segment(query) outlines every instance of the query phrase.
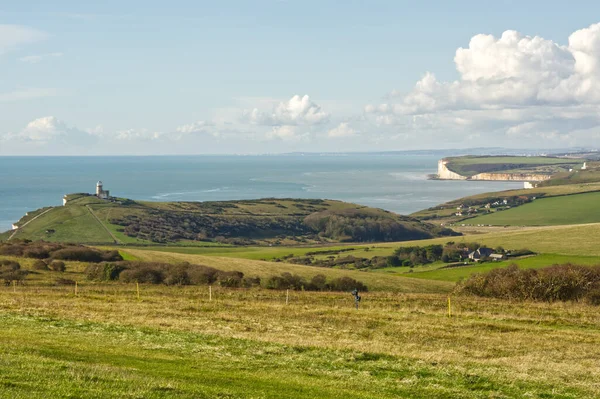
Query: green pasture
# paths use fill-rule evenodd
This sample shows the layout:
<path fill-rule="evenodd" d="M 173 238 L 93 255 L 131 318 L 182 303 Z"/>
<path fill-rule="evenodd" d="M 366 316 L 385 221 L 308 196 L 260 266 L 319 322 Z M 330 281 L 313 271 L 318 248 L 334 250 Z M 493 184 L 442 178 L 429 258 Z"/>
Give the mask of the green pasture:
<path fill-rule="evenodd" d="M 580 265 L 600 265 L 600 257 L 559 255 L 551 254 L 540 255 L 515 259 L 499 262 L 490 262 L 479 264 L 473 264 L 449 268 L 438 268 L 434 270 L 429 270 L 421 271 L 419 267 L 415 267 L 412 273 L 405 267 L 384 269 L 385 272 L 401 276 L 432 280 L 449 281 L 455 282 L 468 277 L 475 273 L 483 273 L 498 268 L 504 268 L 510 265 L 515 264 L 524 269 L 548 267 L 557 264 L 563 264 L 570 263 Z"/>
<path fill-rule="evenodd" d="M 561 158 L 543 157 L 504 156 L 466 156 L 462 157 L 457 157 L 447 158 L 448 162 L 447 167 L 453 171 L 464 176 L 470 176 L 481 172 L 482 171 L 474 166 L 488 165 L 492 166 L 497 165 L 524 165 L 526 169 L 514 168 L 503 168 L 498 170 L 498 172 L 508 173 L 529 172 L 535 171 L 527 166 L 529 165 L 533 168 L 537 166 L 573 166 L 583 164 L 583 160 L 578 160 Z"/>
<path fill-rule="evenodd" d="M 470 219 L 465 222 L 471 224 L 500 225 L 535 226 L 580 224 L 589 223 L 596 223 L 600 222 L 600 192 L 573 195 L 548 198 L 542 198 L 509 210 L 500 211 Z"/>
<path fill-rule="evenodd" d="M 100 223 L 96 220 L 85 206 L 65 206 L 63 207 L 56 207 L 51 210 L 38 219 L 33 220 L 21 229 L 19 231 L 14 238 L 26 237 L 33 240 L 43 240 L 55 242 L 110 242 L 113 240 Z M 53 233 L 47 233 L 48 228 L 56 231 Z"/>

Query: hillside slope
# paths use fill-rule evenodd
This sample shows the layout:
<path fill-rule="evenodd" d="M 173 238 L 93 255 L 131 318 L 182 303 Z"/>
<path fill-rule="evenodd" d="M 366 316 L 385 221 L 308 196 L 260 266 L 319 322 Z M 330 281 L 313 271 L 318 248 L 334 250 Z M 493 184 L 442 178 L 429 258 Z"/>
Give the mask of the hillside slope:
<path fill-rule="evenodd" d="M 66 206 L 53 208 L 34 220 L 23 219 L 16 224 L 21 227 L 13 237 L 23 239 L 102 244 L 136 244 L 237 245 L 256 244 L 265 245 L 310 244 L 334 242 L 379 242 L 423 239 L 457 234 L 451 230 L 383 210 L 332 200 L 294 199 L 268 199 L 214 202 L 148 202 L 119 199 L 112 201 L 101 200 L 90 195 L 70 195 Z"/>

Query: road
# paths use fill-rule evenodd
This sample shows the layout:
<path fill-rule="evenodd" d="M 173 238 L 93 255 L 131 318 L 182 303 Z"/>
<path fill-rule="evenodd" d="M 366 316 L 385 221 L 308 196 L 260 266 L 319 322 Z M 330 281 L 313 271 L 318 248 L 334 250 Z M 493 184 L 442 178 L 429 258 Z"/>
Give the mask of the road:
<path fill-rule="evenodd" d="M 116 237 L 114 235 L 105 225 L 96 215 L 93 211 L 89 205 L 86 205 L 87 210 L 88 209 L 91 214 L 112 238 L 115 244 L 119 244 L 120 243 Z"/>

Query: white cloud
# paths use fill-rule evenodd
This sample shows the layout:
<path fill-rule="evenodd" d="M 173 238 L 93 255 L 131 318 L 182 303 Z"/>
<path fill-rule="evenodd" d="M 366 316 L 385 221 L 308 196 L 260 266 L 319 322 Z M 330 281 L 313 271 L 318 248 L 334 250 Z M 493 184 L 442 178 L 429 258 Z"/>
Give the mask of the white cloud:
<path fill-rule="evenodd" d="M 21 45 L 27 44 L 43 40 L 48 36 L 45 33 L 25 26 L 17 25 L 0 24 L 0 55 Z"/>
<path fill-rule="evenodd" d="M 40 144 L 51 143 L 56 143 L 80 146 L 92 144 L 96 142 L 98 138 L 97 135 L 69 126 L 64 122 L 53 116 L 49 116 L 36 119 L 28 123 L 26 127 L 16 134 L 9 134 L 4 136 L 4 140 L 12 140 L 36 143 Z"/>
<path fill-rule="evenodd" d="M 45 59 L 62 57 L 64 53 L 58 52 L 53 52 L 55 53 L 51 53 L 36 55 L 31 55 L 19 58 L 19 61 L 32 64 L 36 64 L 44 60 Z"/>
<path fill-rule="evenodd" d="M 497 139 L 501 135 L 526 139 L 541 138 L 558 142 L 561 135 L 568 136 L 573 129 L 584 130 L 600 125 L 600 23 L 570 34 L 567 46 L 539 37 L 527 36 L 515 31 L 505 31 L 500 38 L 489 35 L 480 34 L 473 37 L 467 48 L 458 48 L 454 60 L 460 79 L 450 82 L 438 81 L 432 73 L 427 72 L 415 85 L 413 90 L 403 96 L 396 92 L 389 94 L 387 103 L 366 105 L 365 113 L 376 126 L 395 126 L 412 132 L 437 131 L 445 136 L 452 135 L 467 137 L 477 131 L 483 139 Z M 528 132 L 523 134 L 525 125 Z"/>
<path fill-rule="evenodd" d="M 266 137 L 268 139 L 278 139 L 286 141 L 291 140 L 295 140 L 299 138 L 297 134 L 297 128 L 293 126 L 285 125 L 287 126 L 274 126 L 271 131 L 267 132 Z"/>
<path fill-rule="evenodd" d="M 115 139 L 125 141 L 151 141 L 161 139 L 164 133 L 149 130 L 149 129 L 142 128 L 140 129 L 128 129 L 120 130 L 116 132 Z"/>
<path fill-rule="evenodd" d="M 311 101 L 308 95 L 301 96 L 296 95 L 286 102 L 281 102 L 273 108 L 270 113 L 261 111 L 257 108 L 245 111 L 242 120 L 249 123 L 257 125 L 270 125 L 274 126 L 289 125 L 313 125 L 323 123 L 328 121 L 330 115 L 324 111 L 320 106 Z"/>
<path fill-rule="evenodd" d="M 351 128 L 347 122 L 342 122 L 336 127 L 328 131 L 328 136 L 331 138 L 339 138 L 352 136 L 357 132 L 352 128 Z"/>

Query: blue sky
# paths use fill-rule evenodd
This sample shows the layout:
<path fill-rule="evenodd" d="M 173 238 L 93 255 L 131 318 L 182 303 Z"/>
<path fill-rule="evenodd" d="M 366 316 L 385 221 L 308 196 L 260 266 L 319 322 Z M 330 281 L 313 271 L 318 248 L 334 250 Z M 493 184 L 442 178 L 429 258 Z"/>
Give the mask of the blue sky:
<path fill-rule="evenodd" d="M 600 26 L 600 5 L 596 2 L 573 3 L 545 1 L 466 1 L 456 2 L 348 1 L 130 1 L 25 1 L 0 1 L 0 155 L 41 154 L 159 154 L 390 150 L 487 146 L 527 147 L 531 146 L 558 147 L 600 144 Z"/>

